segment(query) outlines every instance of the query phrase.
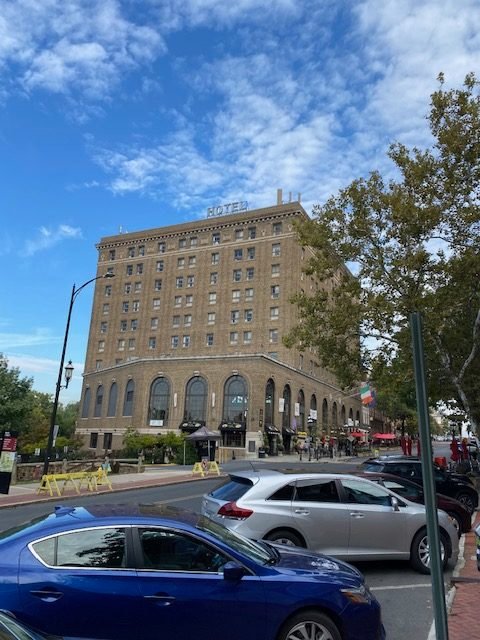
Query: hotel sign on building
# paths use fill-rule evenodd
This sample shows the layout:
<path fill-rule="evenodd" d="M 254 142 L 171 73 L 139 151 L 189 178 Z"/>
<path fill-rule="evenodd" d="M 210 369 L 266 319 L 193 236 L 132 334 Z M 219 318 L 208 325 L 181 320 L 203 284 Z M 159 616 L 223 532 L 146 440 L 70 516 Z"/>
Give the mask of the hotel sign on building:
<path fill-rule="evenodd" d="M 207 210 L 207 218 L 225 215 L 230 214 L 243 212 L 248 210 L 248 201 L 239 201 L 237 202 L 229 203 L 213 207 L 209 207 Z"/>

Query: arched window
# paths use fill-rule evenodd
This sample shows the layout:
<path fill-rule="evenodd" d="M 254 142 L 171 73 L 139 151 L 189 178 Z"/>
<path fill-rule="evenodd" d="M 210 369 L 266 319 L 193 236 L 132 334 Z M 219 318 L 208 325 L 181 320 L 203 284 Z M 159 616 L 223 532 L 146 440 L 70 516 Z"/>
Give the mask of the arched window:
<path fill-rule="evenodd" d="M 346 410 L 344 405 L 342 405 L 341 412 L 341 427 L 344 427 L 346 423 Z"/>
<path fill-rule="evenodd" d="M 360 413 L 358 410 L 356 413 L 355 425 L 356 427 L 360 427 Z"/>
<path fill-rule="evenodd" d="M 224 391 L 223 421 L 230 423 L 237 423 L 246 424 L 246 413 L 248 406 L 247 384 L 242 376 L 233 376 L 226 381 Z"/>
<path fill-rule="evenodd" d="M 283 392 L 284 409 L 283 413 L 282 422 L 282 428 L 289 429 L 292 427 L 291 420 L 291 391 L 289 385 L 285 385 Z"/>
<path fill-rule="evenodd" d="M 94 413 L 94 417 L 101 417 L 102 413 L 103 396 L 104 394 L 103 389 L 103 385 L 99 385 L 97 389 L 95 402 Z"/>
<path fill-rule="evenodd" d="M 300 390 L 298 394 L 297 401 L 299 408 L 299 423 L 296 427 L 301 431 L 305 431 L 305 399 L 303 390 Z"/>
<path fill-rule="evenodd" d="M 149 404 L 149 421 L 152 426 L 166 426 L 168 422 L 170 391 L 170 386 L 168 380 L 162 377 L 154 380 L 151 386 Z"/>
<path fill-rule="evenodd" d="M 91 391 L 89 387 L 87 387 L 84 392 L 84 396 L 83 401 L 81 418 L 87 418 L 89 414 L 90 401 L 91 395 Z"/>
<path fill-rule="evenodd" d="M 201 377 L 197 377 L 190 379 L 186 387 L 186 391 L 184 415 L 184 421 L 193 422 L 202 422 L 204 425 L 206 421 L 207 397 L 207 385 L 205 380 Z"/>
<path fill-rule="evenodd" d="M 273 380 L 269 379 L 267 382 L 265 392 L 264 425 L 274 425 L 274 413 L 275 391 L 275 385 Z"/>
<path fill-rule="evenodd" d="M 116 415 L 116 411 L 118 392 L 118 387 L 116 382 L 112 382 L 110 389 L 109 398 L 107 412 L 107 417 L 113 417 Z"/>
<path fill-rule="evenodd" d="M 334 428 L 337 428 L 338 426 L 338 409 L 337 404 L 338 403 L 334 402 L 332 408 L 332 424 Z"/>
<path fill-rule="evenodd" d="M 351 426 L 355 425 L 354 424 L 353 419 L 353 409 L 351 408 L 350 407 L 349 412 L 348 425 Z"/>
<path fill-rule="evenodd" d="M 322 405 L 322 428 L 324 432 L 328 433 L 328 404 L 326 399 L 324 399 Z"/>
<path fill-rule="evenodd" d="M 124 402 L 123 407 L 123 416 L 133 416 L 134 388 L 134 382 L 131 378 L 127 383 L 125 390 Z"/>

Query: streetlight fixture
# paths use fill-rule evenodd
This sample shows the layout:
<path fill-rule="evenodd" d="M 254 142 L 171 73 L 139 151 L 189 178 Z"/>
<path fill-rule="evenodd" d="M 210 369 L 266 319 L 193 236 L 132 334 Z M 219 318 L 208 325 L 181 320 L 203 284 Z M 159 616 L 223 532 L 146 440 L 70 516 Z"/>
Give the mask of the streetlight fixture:
<path fill-rule="evenodd" d="M 109 272 L 103 275 L 95 277 L 87 281 L 77 288 L 75 284 L 73 285 L 68 312 L 64 338 L 62 352 L 60 361 L 54 401 L 52 411 L 48 440 L 44 458 L 43 475 L 48 474 L 48 470 L 53 444 L 55 429 L 55 425 L 58 407 L 60 389 L 67 388 L 73 374 L 73 366 L 70 360 L 64 369 L 64 363 L 67 344 L 71 317 L 73 306 L 76 299 L 81 290 L 89 284 L 99 279 L 115 277 L 113 273 Z M 62 374 L 65 374 L 65 385 L 62 385 Z"/>

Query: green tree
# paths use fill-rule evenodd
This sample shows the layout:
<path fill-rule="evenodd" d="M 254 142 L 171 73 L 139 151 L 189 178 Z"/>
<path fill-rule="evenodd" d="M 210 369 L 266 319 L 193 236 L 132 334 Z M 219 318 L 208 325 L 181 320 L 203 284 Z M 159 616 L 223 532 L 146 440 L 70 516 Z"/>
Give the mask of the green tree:
<path fill-rule="evenodd" d="M 0 353 L 0 430 L 8 430 L 18 432 L 20 435 L 25 429 L 25 419 L 32 407 L 32 390 L 33 378 L 21 378 L 19 369 L 14 367 L 10 368 L 8 364 L 8 360 Z"/>
<path fill-rule="evenodd" d="M 443 74 L 439 76 L 440 87 L 431 97 L 429 123 L 434 142 L 431 147 L 423 150 L 393 143 L 388 154 L 393 163 L 397 178 L 386 181 L 377 171 L 356 180 L 322 205 L 314 206 L 314 218 L 298 227 L 300 241 L 315 250 L 307 271 L 319 282 L 319 292 L 311 298 L 302 293 L 293 298 L 299 309 L 300 322 L 285 339 L 286 345 L 314 346 L 322 363 L 334 371 L 343 385 L 352 385 L 365 378 L 365 371 L 383 372 L 384 381 L 389 371 L 398 377 L 399 367 L 394 365 L 395 359 L 408 364 L 406 374 L 412 377 L 409 319 L 412 312 L 420 312 L 423 320 L 428 385 L 432 401 L 455 399 L 476 431 L 480 416 L 478 387 L 480 368 L 478 355 L 480 346 L 480 111 L 479 83 L 471 73 L 460 89 L 445 90 Z M 355 277 L 344 267 L 350 264 Z"/>

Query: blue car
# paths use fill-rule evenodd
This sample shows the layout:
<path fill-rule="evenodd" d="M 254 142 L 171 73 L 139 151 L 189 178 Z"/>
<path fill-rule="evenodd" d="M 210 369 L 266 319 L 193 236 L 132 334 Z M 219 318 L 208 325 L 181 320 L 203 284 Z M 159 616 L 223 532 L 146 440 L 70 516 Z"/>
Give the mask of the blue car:
<path fill-rule="evenodd" d="M 379 604 L 366 585 L 361 572 L 346 563 L 303 549 L 262 541 L 251 541 L 202 516 L 159 505 L 103 505 L 84 507 L 57 506 L 54 513 L 0 535 L 0 609 L 8 609 L 20 620 L 47 634 L 99 640 L 156 640 L 160 638 L 226 640 L 295 640 L 299 638 L 321 638 L 325 640 L 380 640 L 385 638 Z"/>

